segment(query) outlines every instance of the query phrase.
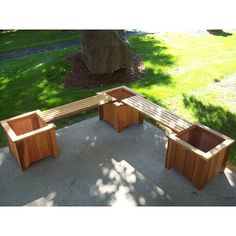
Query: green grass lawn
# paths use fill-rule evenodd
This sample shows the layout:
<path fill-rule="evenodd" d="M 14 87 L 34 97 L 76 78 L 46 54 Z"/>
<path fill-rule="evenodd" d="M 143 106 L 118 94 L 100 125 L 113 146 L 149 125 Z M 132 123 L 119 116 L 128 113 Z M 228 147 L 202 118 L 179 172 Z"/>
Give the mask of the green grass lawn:
<path fill-rule="evenodd" d="M 69 62 L 66 58 L 72 54 L 79 51 L 79 47 L 74 47 L 74 48 L 58 50 L 49 52 L 39 53 L 39 54 L 22 58 L 7 60 L 0 63 L 0 112 L 0 120 L 4 119 L 37 109 L 44 110 L 91 96 L 96 94 L 97 91 L 103 90 L 103 88 L 99 90 L 88 90 L 64 87 L 63 84 L 64 79 L 70 68 Z M 60 120 L 56 123 L 58 127 L 62 127 L 67 124 L 69 124 L 89 116 L 96 114 L 96 109 L 81 115 Z M 0 132 L 0 146 L 6 144 L 3 132 Z"/>
<path fill-rule="evenodd" d="M 236 107 L 232 103 L 225 101 L 231 99 L 232 94 L 228 93 L 223 97 L 220 90 L 211 90 L 210 88 L 228 75 L 236 73 L 236 32 L 231 36 L 225 37 L 209 35 L 205 35 L 177 34 L 166 33 L 158 36 L 143 36 L 130 38 L 131 44 L 134 50 L 142 55 L 147 72 L 143 80 L 134 83 L 130 86 L 137 91 L 142 93 L 151 100 L 165 107 L 169 110 L 174 112 L 185 119 L 202 123 L 231 137 L 236 140 Z M 230 156 L 230 162 L 236 167 L 236 145 L 233 145 L 233 149 Z"/>
<path fill-rule="evenodd" d="M 142 55 L 146 69 L 146 72 L 143 79 L 128 85 L 131 88 L 145 95 L 154 102 L 163 106 L 169 110 L 174 112 L 182 117 L 192 121 L 198 121 L 231 137 L 236 139 L 236 107 L 229 103 L 232 94 L 227 94 L 223 97 L 218 91 L 209 89 L 225 77 L 236 72 L 236 34 L 226 37 L 207 35 L 175 34 L 168 33 L 155 36 L 133 36 L 129 38 L 132 48 L 138 53 Z M 43 110 L 90 96 L 95 94 L 98 90 L 95 89 L 91 90 L 67 88 L 63 87 L 62 83 L 66 74 L 70 69 L 69 63 L 64 58 L 79 50 L 79 48 L 70 48 L 70 49 L 54 51 L 12 60 L 8 60 L 0 63 L 0 120 L 20 114 L 32 110 L 39 109 Z M 79 120 L 86 116 L 94 115 L 97 112 L 93 110 L 89 113 L 71 118 L 64 119 L 57 123 L 61 127 L 65 125 Z M 236 167 L 236 145 L 234 145 L 230 156 L 230 163 Z M 0 141 L 4 140 L 2 132 L 1 133 Z"/>
<path fill-rule="evenodd" d="M 0 31 L 0 53 L 3 53 L 16 50 L 28 48 L 33 48 L 33 47 L 49 45 L 51 44 L 63 42 L 68 40 L 77 39 L 79 38 L 79 32 L 74 30 L 63 30 L 65 31 L 59 30 L 12 30 L 10 31 Z"/>

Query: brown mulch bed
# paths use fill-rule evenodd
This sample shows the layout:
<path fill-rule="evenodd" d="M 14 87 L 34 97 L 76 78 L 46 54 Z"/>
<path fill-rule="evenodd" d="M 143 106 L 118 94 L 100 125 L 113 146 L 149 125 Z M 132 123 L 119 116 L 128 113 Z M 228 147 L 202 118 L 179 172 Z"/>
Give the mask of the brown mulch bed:
<path fill-rule="evenodd" d="M 98 88 L 108 85 L 119 83 L 127 84 L 133 82 L 142 78 L 144 73 L 144 65 L 141 59 L 137 54 L 132 57 L 132 66 L 128 68 L 122 68 L 112 73 L 99 75 L 97 74 L 93 74 L 89 71 L 80 54 L 78 53 L 69 58 L 69 60 L 72 66 L 72 70 L 65 80 L 64 83 L 65 86 L 81 88 L 89 89 Z"/>

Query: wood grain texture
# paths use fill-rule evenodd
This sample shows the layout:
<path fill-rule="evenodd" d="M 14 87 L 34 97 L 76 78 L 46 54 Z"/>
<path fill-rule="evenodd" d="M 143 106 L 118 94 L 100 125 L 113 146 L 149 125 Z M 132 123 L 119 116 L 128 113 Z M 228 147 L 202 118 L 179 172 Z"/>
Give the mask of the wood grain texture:
<path fill-rule="evenodd" d="M 23 170 L 27 169 L 30 165 L 32 163 L 44 158 L 51 156 L 58 157 L 58 149 L 56 141 L 55 128 L 55 124 L 46 124 L 44 120 L 40 118 L 37 112 L 26 115 L 9 119 L 1 123 L 4 129 L 8 143 L 9 148 L 11 152 L 16 158 L 20 166 Z"/>
<path fill-rule="evenodd" d="M 115 98 L 117 100 L 114 102 L 103 105 L 101 109 L 100 107 L 99 114 L 100 120 L 104 120 L 108 122 L 113 125 L 113 126 L 117 132 L 121 132 L 124 128 L 132 124 L 138 123 L 141 124 L 143 123 L 144 117 L 139 111 L 121 102 L 121 100 L 125 98 L 134 96 L 136 94 L 134 93 L 133 93 L 129 90 L 127 90 L 123 87 L 118 87 L 120 88 L 109 90 L 108 89 L 107 94 Z"/>
<path fill-rule="evenodd" d="M 134 96 L 123 99 L 122 98 L 122 102 L 150 117 L 156 121 L 171 129 L 172 130 L 177 133 L 188 128 L 193 125 L 191 123 L 181 118 L 176 115 L 157 105 L 151 102 L 139 95 Z"/>
<path fill-rule="evenodd" d="M 174 156 L 175 158 L 174 152 L 175 154 L 175 150 L 176 144 L 175 146 L 171 139 L 168 139 L 168 143 L 167 156 L 165 163 L 165 168 L 170 169 L 174 167 L 174 163 L 175 159 Z"/>
<path fill-rule="evenodd" d="M 194 169 L 194 168 L 196 164 L 197 156 L 193 153 L 187 150 L 186 149 L 186 154 L 183 170 L 184 171 L 180 174 L 183 174 L 185 176 L 191 181 L 193 177 Z"/>
<path fill-rule="evenodd" d="M 115 99 L 110 96 L 105 94 L 100 94 L 94 96 L 64 105 L 57 107 L 44 111 L 41 112 L 40 115 L 43 119 L 45 121 L 48 123 L 62 118 L 80 113 L 97 107 L 101 105 L 105 104 L 114 100 Z"/>
<path fill-rule="evenodd" d="M 220 134 L 219 136 L 217 132 L 211 132 L 211 129 L 204 129 L 204 126 L 196 124 L 191 127 L 177 134 L 173 134 L 169 135 L 168 140 L 168 144 L 166 160 L 166 168 L 171 168 L 173 167 L 181 174 L 189 179 L 198 190 L 202 190 L 208 181 L 209 181 L 225 168 L 226 162 L 228 156 L 229 150 L 232 145 L 234 141 L 228 137 L 224 135 Z"/>

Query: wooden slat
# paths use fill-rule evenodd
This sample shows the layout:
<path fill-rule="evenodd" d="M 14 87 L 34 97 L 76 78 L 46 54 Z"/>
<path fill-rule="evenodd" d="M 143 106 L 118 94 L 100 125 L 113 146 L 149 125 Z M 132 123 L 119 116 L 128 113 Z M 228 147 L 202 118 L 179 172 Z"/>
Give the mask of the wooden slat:
<path fill-rule="evenodd" d="M 92 104 L 98 104 L 100 102 L 100 98 L 97 98 L 97 95 L 95 98 L 93 97 L 81 100 L 64 105 L 57 107 L 53 108 L 43 112 L 45 114 L 49 113 L 51 114 L 56 113 L 59 109 L 61 112 L 65 112 L 69 110 L 75 109 L 75 110 L 79 108 L 77 107 L 86 107 L 91 105 Z"/>
<path fill-rule="evenodd" d="M 155 112 L 159 112 L 164 116 L 166 116 L 170 118 L 171 119 L 175 119 L 173 120 L 179 119 L 177 120 L 181 119 L 176 115 L 157 105 L 151 102 L 146 99 L 141 98 L 137 96 L 135 96 L 130 99 L 134 102 L 137 101 L 135 102 L 139 102 L 141 101 L 143 105 L 145 105 L 151 110 Z M 185 123 L 187 122 L 182 119 L 179 121 L 182 123 L 184 122 Z"/>
<path fill-rule="evenodd" d="M 168 122 L 171 126 L 171 123 L 174 124 L 175 128 L 180 129 L 187 128 L 189 127 L 189 123 L 187 123 L 182 119 L 181 119 L 175 115 L 174 115 L 170 113 L 165 110 L 163 112 L 162 108 L 144 99 L 140 102 L 141 101 L 138 101 L 132 97 L 130 100 L 134 106 L 142 108 L 142 110 L 148 112 L 149 116 L 154 116 L 153 118 L 158 120 L 163 123 Z M 162 109 L 159 109 L 160 108 Z"/>
<path fill-rule="evenodd" d="M 141 100 L 142 104 L 150 110 L 150 112 L 154 112 L 154 114 L 160 114 L 163 118 L 168 119 L 171 121 L 177 122 L 182 126 L 180 127 L 184 126 L 189 127 L 189 122 L 185 121 L 185 120 L 180 118 L 176 115 L 169 112 L 165 109 L 145 99 L 135 96 L 136 97 L 132 97 L 131 101 L 132 100 L 133 102 L 140 103 Z"/>
<path fill-rule="evenodd" d="M 174 124 L 175 128 L 175 129 L 180 130 L 188 128 L 189 126 L 186 125 L 186 123 L 183 123 L 182 120 L 178 120 L 181 118 L 173 118 L 170 116 L 169 116 L 167 112 L 163 113 L 165 112 L 160 111 L 157 109 L 155 109 L 154 111 L 153 106 L 151 110 L 150 108 L 151 107 L 144 104 L 142 107 L 143 112 L 145 109 L 148 110 L 148 115 L 155 119 L 156 120 L 162 123 L 167 123 L 170 125 Z M 140 102 L 136 101 L 132 101 L 132 104 L 135 106 L 140 106 Z"/>
<path fill-rule="evenodd" d="M 122 100 L 122 102 L 138 110 L 144 114 L 150 117 L 171 129 L 176 132 L 180 132 L 185 129 L 189 128 L 193 124 L 183 119 L 161 107 L 157 105 L 138 95 L 132 97 L 128 98 Z"/>
<path fill-rule="evenodd" d="M 178 172 L 182 174 L 183 173 L 185 158 L 187 150 L 183 147 L 179 145 L 176 145 L 175 154 L 174 164 L 175 168 Z"/>
<path fill-rule="evenodd" d="M 40 113 L 40 115 L 46 122 L 50 122 L 70 115 L 74 115 L 81 112 L 97 107 L 100 105 L 107 103 L 114 100 L 114 98 L 108 95 L 103 94 L 99 94 L 91 97 L 74 102 L 64 105 L 47 110 Z"/>

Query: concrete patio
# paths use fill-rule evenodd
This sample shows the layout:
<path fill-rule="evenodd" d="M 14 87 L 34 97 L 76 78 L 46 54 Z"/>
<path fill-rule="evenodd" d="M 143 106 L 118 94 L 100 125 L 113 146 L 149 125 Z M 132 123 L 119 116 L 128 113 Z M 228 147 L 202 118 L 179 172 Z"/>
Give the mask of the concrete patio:
<path fill-rule="evenodd" d="M 58 159 L 48 158 L 35 163 L 26 171 L 22 172 L 15 159 L 9 152 L 7 147 L 0 149 L 0 206 L 21 206 L 25 205 L 36 206 L 116 206 L 133 206 L 137 205 L 152 206 L 183 206 L 188 205 L 193 206 L 236 205 L 236 174 L 227 169 L 224 174 L 220 174 L 215 178 L 201 191 L 196 190 L 188 180 L 173 170 L 165 169 L 166 138 L 163 131 L 147 122 L 142 125 L 132 125 L 119 134 L 108 124 L 95 117 L 79 123 L 57 130 L 59 149 L 60 155 Z"/>

